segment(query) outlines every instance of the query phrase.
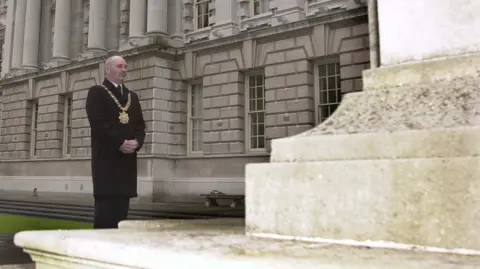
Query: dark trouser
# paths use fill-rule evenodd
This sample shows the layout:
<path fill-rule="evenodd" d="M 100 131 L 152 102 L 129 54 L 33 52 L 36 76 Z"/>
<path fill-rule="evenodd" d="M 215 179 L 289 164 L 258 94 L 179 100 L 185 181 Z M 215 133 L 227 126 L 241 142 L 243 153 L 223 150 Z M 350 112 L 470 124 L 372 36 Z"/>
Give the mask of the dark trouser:
<path fill-rule="evenodd" d="M 118 224 L 119 222 L 127 219 L 129 207 L 129 202 L 130 198 L 128 196 L 118 195 L 94 195 L 95 201 L 94 229 L 99 229 L 118 228 Z"/>

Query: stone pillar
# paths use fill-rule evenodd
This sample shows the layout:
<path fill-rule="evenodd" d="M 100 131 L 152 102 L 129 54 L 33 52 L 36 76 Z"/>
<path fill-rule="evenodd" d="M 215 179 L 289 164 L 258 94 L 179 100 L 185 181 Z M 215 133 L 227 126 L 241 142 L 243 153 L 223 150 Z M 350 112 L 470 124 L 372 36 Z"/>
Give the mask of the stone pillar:
<path fill-rule="evenodd" d="M 7 9 L 5 31 L 5 37 L 2 54 L 3 61 L 2 62 L 2 69 L 1 76 L 4 76 L 10 72 L 11 64 L 11 60 L 13 44 L 13 32 L 14 22 L 15 10 L 14 6 L 15 4 L 15 0 L 7 0 Z"/>
<path fill-rule="evenodd" d="M 21 67 L 22 62 L 23 50 L 24 36 L 25 26 L 26 6 L 27 0 L 16 0 L 15 16 L 14 23 L 13 45 L 12 56 L 12 69 L 16 69 Z"/>
<path fill-rule="evenodd" d="M 26 10 L 25 25 L 24 38 L 23 51 L 22 68 L 35 70 L 38 69 L 39 43 L 40 41 L 40 26 L 42 1 L 27 1 Z"/>
<path fill-rule="evenodd" d="M 108 1 L 104 0 L 90 0 L 89 17 L 88 35 L 88 39 L 87 52 L 100 53 L 106 51 L 106 39 L 107 33 L 106 29 L 107 21 L 107 7 Z"/>
<path fill-rule="evenodd" d="M 120 39 L 120 1 L 118 0 L 111 0 L 110 5 L 108 12 L 108 42 L 107 49 L 109 52 L 113 52 L 118 51 Z"/>
<path fill-rule="evenodd" d="M 130 5 L 129 32 L 129 39 L 136 39 L 144 37 L 146 31 L 145 16 L 147 12 L 146 7 L 147 9 L 146 0 L 135 0 L 135 3 L 131 3 Z"/>
<path fill-rule="evenodd" d="M 381 67 L 363 72 L 364 92 L 347 94 L 335 113 L 320 125 L 297 136 L 272 141 L 271 163 L 246 165 L 246 229 L 249 235 L 257 237 L 282 238 L 370 246 L 386 246 L 385 241 L 391 247 L 458 253 L 480 253 L 480 224 L 478 220 L 480 189 L 480 148 L 478 141 L 480 134 L 480 92 L 478 88 L 480 64 L 480 0 L 462 1 L 462 5 L 453 0 L 434 0 L 412 1 L 407 5 L 397 0 L 378 0 L 378 12 Z M 274 202 L 265 205 L 266 200 Z"/>
<path fill-rule="evenodd" d="M 377 0 L 368 0 L 368 10 L 369 30 L 370 60 L 370 65 L 373 70 L 378 67 L 380 63 L 379 54 L 379 50 L 378 23 L 377 4 Z"/>
<path fill-rule="evenodd" d="M 168 4 L 167 0 L 148 0 L 147 23 L 147 35 L 168 35 Z M 182 1 L 177 1 L 180 2 Z"/>
<path fill-rule="evenodd" d="M 53 51 L 52 56 L 53 60 L 62 61 L 69 61 L 70 37 L 71 30 L 70 27 L 70 22 L 72 18 L 71 13 L 71 0 L 63 0 L 55 2 L 55 13 L 54 34 Z"/>
<path fill-rule="evenodd" d="M 172 37 L 172 39 L 178 42 L 182 42 L 183 40 L 184 35 L 182 30 L 183 12 L 183 7 L 184 5 L 182 1 L 175 1 L 175 6 L 174 11 L 175 9 L 174 24 L 174 33 Z"/>

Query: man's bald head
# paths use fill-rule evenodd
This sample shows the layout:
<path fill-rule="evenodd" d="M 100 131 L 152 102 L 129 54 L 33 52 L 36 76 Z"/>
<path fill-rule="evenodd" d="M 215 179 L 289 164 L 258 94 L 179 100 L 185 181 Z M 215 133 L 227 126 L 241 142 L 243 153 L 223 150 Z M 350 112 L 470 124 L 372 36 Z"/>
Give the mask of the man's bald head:
<path fill-rule="evenodd" d="M 127 64 L 124 58 L 118 55 L 116 55 L 108 58 L 105 62 L 105 77 L 112 82 L 119 84 L 123 83 L 127 73 Z"/>

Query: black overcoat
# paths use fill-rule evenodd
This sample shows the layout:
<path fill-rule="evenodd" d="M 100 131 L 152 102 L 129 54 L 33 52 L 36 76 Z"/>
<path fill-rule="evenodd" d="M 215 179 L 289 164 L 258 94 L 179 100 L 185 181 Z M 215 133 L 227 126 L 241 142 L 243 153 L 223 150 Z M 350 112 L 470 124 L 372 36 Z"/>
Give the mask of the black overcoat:
<path fill-rule="evenodd" d="M 138 151 L 143 145 L 145 138 L 145 123 L 143 118 L 142 111 L 138 96 L 135 92 L 129 90 L 123 85 L 123 95 L 109 80 L 104 80 L 103 85 L 116 96 L 121 105 L 124 106 L 127 102 L 129 92 L 131 95 L 131 104 L 128 110 L 129 122 L 125 124 L 120 123 L 119 118 L 120 109 L 106 90 L 100 85 L 93 86 L 89 90 L 86 102 L 86 110 L 91 129 L 91 164 L 94 195 L 126 195 L 130 197 L 137 197 L 137 153 L 127 154 L 122 153 L 119 149 L 125 140 L 136 139 L 139 145 Z"/>

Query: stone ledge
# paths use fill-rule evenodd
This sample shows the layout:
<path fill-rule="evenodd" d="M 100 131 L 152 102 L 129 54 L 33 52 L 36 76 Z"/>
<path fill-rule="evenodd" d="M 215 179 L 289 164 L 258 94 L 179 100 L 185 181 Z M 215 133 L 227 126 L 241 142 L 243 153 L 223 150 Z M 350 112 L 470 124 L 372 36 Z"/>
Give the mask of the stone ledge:
<path fill-rule="evenodd" d="M 352 240 L 358 242 L 388 242 L 423 247 L 443 248 L 446 252 L 458 249 L 469 249 L 480 254 L 480 208 L 477 201 L 480 196 L 480 157 L 466 157 L 464 158 L 448 158 L 344 161 L 289 163 L 249 164 L 246 170 L 246 224 L 248 233 L 300 237 L 310 240 Z"/>
<path fill-rule="evenodd" d="M 384 88 L 370 91 L 347 94 L 331 117 L 316 127 L 297 136 L 313 136 L 347 134 L 402 131 L 459 127 L 480 125 L 480 98 L 479 81 L 471 80 L 444 85 L 440 84 L 428 85 L 420 85 L 413 87 Z"/>
<path fill-rule="evenodd" d="M 220 232 L 217 227 L 200 229 L 188 224 L 163 230 L 140 230 L 133 232 L 129 229 L 121 230 L 49 231 L 50 232 L 35 231 L 23 232 L 16 235 L 15 242 L 31 255 L 36 263 L 36 269 L 81 268 L 85 269 L 98 268 L 108 269 L 119 268 L 141 268 L 146 269 L 171 268 L 220 268 L 243 269 L 249 268 L 264 269 L 290 269 L 294 268 L 323 269 L 394 269 L 403 268 L 430 269 L 452 269 L 453 265 L 468 269 L 478 268 L 478 256 L 444 254 L 424 252 L 361 248 L 326 244 L 271 240 L 247 237 L 243 233 L 243 229 L 225 227 Z"/>
<path fill-rule="evenodd" d="M 459 83 L 470 80 L 477 81 L 478 86 L 480 71 L 480 54 L 470 54 L 454 57 L 432 60 L 389 66 L 373 69 L 363 71 L 363 85 L 365 91 L 371 91 L 385 88 L 408 87 L 423 85 L 432 85 L 447 84 L 455 82 Z"/>
<path fill-rule="evenodd" d="M 215 219 L 197 219 L 193 220 L 189 219 L 177 219 L 155 220 L 131 220 L 123 221 L 119 223 L 119 229 L 156 230 L 168 229 L 178 227 L 200 228 L 200 227 L 207 228 L 211 227 L 220 228 L 225 227 L 229 228 L 236 227 L 244 227 L 244 219 L 232 218 L 217 218 Z"/>
<path fill-rule="evenodd" d="M 313 136 L 297 136 L 272 141 L 272 147 L 271 162 L 295 162 L 318 161 L 357 160 L 388 159 L 419 158 L 440 158 L 474 156 L 480 156 L 480 126 L 454 128 L 389 132 L 385 131 L 376 133 L 366 133 Z"/>

